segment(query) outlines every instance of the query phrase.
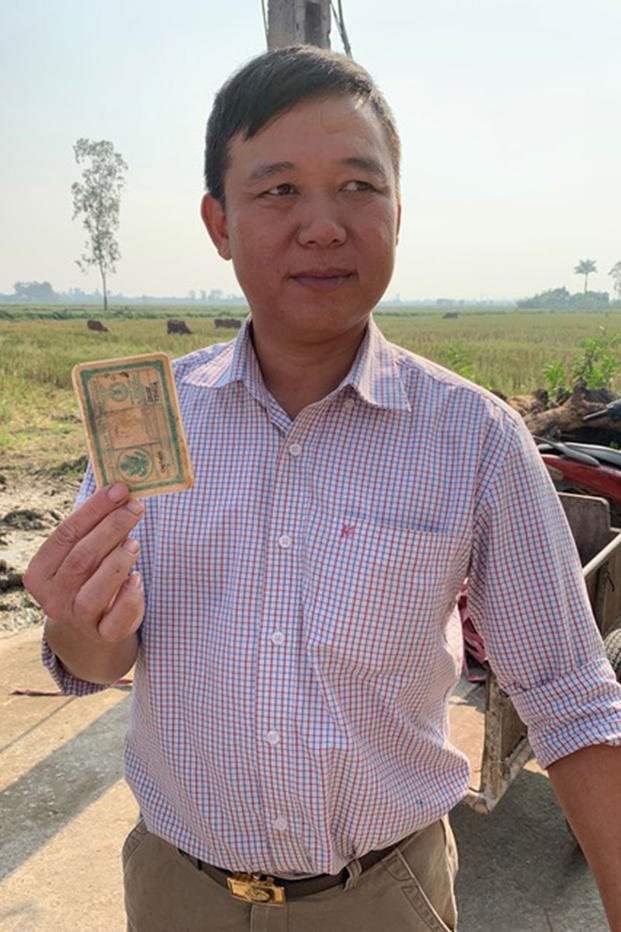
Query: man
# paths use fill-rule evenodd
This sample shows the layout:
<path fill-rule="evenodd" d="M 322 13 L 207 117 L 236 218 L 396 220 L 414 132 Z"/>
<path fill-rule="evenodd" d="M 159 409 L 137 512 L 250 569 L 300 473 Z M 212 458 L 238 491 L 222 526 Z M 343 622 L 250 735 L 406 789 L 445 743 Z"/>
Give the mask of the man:
<path fill-rule="evenodd" d="M 446 816 L 468 787 L 467 763 L 446 739 L 447 701 L 459 673 L 462 641 L 454 603 L 467 575 L 472 606 L 500 681 L 512 697 L 596 873 L 613 929 L 621 930 L 621 840 L 612 812 L 621 811 L 621 699 L 588 608 L 577 558 L 554 492 L 521 420 L 496 399 L 457 376 L 384 341 L 369 315 L 390 281 L 399 227 L 399 141 L 389 108 L 363 69 L 345 58 L 306 47 L 263 54 L 236 74 L 219 92 L 208 124 L 203 219 L 221 257 L 232 261 L 252 314 L 235 341 L 193 353 L 176 363 L 176 379 L 196 476 L 195 489 L 149 501 L 146 509 L 119 485 L 97 492 L 87 476 L 78 510 L 58 528 L 34 559 L 25 581 L 47 612 L 45 658 L 66 692 L 85 694 L 118 678 L 136 661 L 133 707 L 127 742 L 126 771 L 143 817 L 123 848 L 129 930 L 138 930 L 440 930 L 457 928 L 453 886 L 457 858 Z"/>

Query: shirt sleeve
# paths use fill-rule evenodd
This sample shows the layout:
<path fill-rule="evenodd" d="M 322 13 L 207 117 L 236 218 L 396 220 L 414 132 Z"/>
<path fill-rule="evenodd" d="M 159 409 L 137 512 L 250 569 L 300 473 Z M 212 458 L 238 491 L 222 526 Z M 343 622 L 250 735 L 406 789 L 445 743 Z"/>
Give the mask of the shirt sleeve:
<path fill-rule="evenodd" d="M 98 692 L 108 688 L 108 685 L 89 682 L 80 679 L 67 671 L 60 660 L 52 650 L 47 641 L 44 627 L 43 631 L 41 655 L 44 665 L 62 692 L 67 695 L 82 696 Z M 80 506 L 97 488 L 92 470 L 89 464 L 76 499 L 74 510 Z"/>
<path fill-rule="evenodd" d="M 534 443 L 524 424 L 507 414 L 505 447 L 488 468 L 475 518 L 469 582 L 469 601 L 473 616 L 483 636 L 492 668 L 529 730 L 529 740 L 542 768 L 583 747 L 595 744 L 621 745 L 621 690 L 606 656 L 590 606 L 578 555 L 563 509 Z"/>

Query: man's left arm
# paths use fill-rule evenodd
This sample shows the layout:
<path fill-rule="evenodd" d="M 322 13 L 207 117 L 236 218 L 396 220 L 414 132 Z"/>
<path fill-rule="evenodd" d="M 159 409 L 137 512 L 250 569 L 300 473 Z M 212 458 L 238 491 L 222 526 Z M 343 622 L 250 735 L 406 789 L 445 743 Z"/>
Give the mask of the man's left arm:
<path fill-rule="evenodd" d="M 504 455 L 487 461 L 488 470 L 478 498 L 469 581 L 469 599 L 473 616 L 483 635 L 491 665 L 528 729 L 530 741 L 540 765 L 547 769 L 554 789 L 594 873 L 614 932 L 621 932 L 621 834 L 618 817 L 621 812 L 621 688 L 607 659 L 591 610 L 578 556 L 556 493 L 523 422 L 512 417 L 503 426 Z"/>
<path fill-rule="evenodd" d="M 594 745 L 586 747 L 558 760 L 549 766 L 548 773 L 556 794 L 595 876 L 606 911 L 611 930 L 621 932 L 621 825 L 619 819 L 621 812 L 621 746 Z"/>

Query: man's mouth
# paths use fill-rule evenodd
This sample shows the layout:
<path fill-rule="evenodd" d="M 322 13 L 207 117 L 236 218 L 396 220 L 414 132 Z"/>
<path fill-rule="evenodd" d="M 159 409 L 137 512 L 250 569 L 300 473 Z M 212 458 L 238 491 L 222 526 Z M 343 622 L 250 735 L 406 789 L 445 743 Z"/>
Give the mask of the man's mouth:
<path fill-rule="evenodd" d="M 317 290 L 333 290 L 338 288 L 355 277 L 355 272 L 347 269 L 330 267 L 332 268 L 312 268 L 303 270 L 290 275 L 291 279 L 301 286 Z"/>

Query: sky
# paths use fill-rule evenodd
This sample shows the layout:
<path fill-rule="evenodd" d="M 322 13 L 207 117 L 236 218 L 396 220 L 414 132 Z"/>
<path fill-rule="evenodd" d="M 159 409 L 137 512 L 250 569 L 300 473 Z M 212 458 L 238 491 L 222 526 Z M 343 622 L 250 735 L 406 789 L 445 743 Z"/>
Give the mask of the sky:
<path fill-rule="evenodd" d="M 387 295 L 409 300 L 444 297 L 475 299 L 519 297 L 562 285 L 580 291 L 584 280 L 572 271 L 580 259 L 595 259 L 599 271 L 588 279 L 590 289 L 611 290 L 610 269 L 621 257 L 621 3 L 613 0 L 445 0 L 343 0 L 344 14 L 354 57 L 369 70 L 393 107 L 403 142 L 402 198 L 403 220 L 397 264 Z M 0 292 L 11 293 L 15 281 L 48 280 L 58 292 L 76 286 L 88 291 L 99 287 L 97 272 L 82 273 L 76 265 L 85 237 L 79 221 L 72 221 L 71 183 L 80 177 L 71 149 L 78 138 L 110 139 L 129 165 L 118 238 L 122 255 L 110 289 L 130 295 L 186 295 L 191 290 L 239 292 L 231 266 L 217 257 L 199 220 L 204 126 L 215 92 L 232 71 L 266 47 L 260 0 L 177 0 L 173 3 L 156 0 L 29 0 L 0 6 Z M 342 50 L 337 33 L 333 30 L 333 49 Z"/>

